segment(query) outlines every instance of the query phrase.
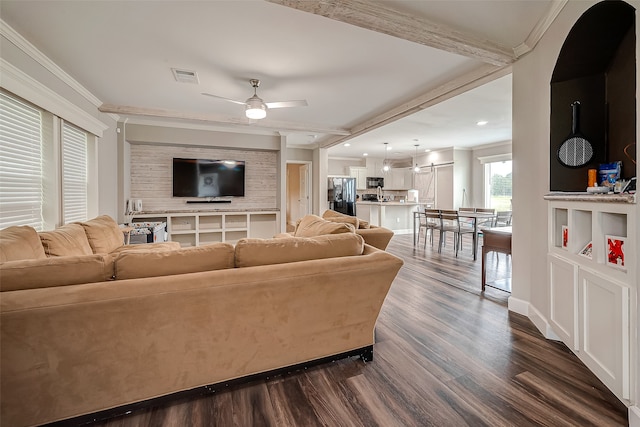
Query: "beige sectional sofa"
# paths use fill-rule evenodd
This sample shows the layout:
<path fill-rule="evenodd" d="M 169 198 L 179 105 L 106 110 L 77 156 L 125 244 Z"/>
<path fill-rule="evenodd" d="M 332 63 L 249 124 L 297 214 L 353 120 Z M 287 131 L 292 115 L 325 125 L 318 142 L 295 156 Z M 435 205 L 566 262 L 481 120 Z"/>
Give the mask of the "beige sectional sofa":
<path fill-rule="evenodd" d="M 69 238 L 69 245 L 80 245 L 76 226 L 72 237 L 29 232 L 14 240 L 10 229 L 0 231 L 0 396 L 0 426 L 30 426 L 72 418 L 78 422 L 119 414 L 151 399 L 174 394 L 202 393 L 229 382 L 327 358 L 350 355 L 372 356 L 375 323 L 386 295 L 403 262 L 399 258 L 366 244 L 360 235 L 353 233 L 271 239 L 242 239 L 235 245 L 223 243 L 172 250 L 173 245 L 137 245 L 133 248 L 102 246 L 93 232 L 92 254 L 80 255 L 52 255 L 54 250 L 64 253 L 59 244 L 48 243 L 43 256 L 36 243 Z"/>
<path fill-rule="evenodd" d="M 340 224 L 344 224 L 352 226 L 351 231 L 362 236 L 367 244 L 382 250 L 386 249 L 394 234 L 392 230 L 382 227 L 370 225 L 367 221 L 361 220 L 356 217 L 347 215 L 331 210 L 326 210 L 321 217 L 310 215 L 305 216 L 298 221 L 296 228 L 292 233 L 285 233 L 294 236 L 307 236 L 304 227 L 301 229 L 300 224 L 306 222 L 312 222 L 311 228 L 315 233 L 316 223 L 320 223 L 320 218 L 323 220 Z M 345 230 L 340 229 L 332 232 L 345 232 Z M 331 229 L 329 225 L 325 225 L 326 229 Z"/>

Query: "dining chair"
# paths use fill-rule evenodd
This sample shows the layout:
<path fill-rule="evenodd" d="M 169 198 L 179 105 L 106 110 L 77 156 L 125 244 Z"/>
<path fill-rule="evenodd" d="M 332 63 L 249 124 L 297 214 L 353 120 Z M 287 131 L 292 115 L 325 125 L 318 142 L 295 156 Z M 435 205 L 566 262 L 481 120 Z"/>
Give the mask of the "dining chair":
<path fill-rule="evenodd" d="M 462 224 L 461 223 L 459 214 L 457 210 L 441 210 L 441 221 L 439 245 L 438 252 L 441 252 L 443 246 L 445 246 L 446 234 L 448 231 L 453 233 L 454 250 L 456 258 L 457 257 L 461 241 L 463 234 L 470 233 L 474 235 L 474 244 L 475 242 L 475 233 L 473 233 L 473 227 L 469 227 Z"/>
<path fill-rule="evenodd" d="M 493 226 L 496 227 L 506 226 L 510 226 L 512 223 L 512 211 L 498 211 L 496 214 Z"/>
<path fill-rule="evenodd" d="M 430 235 L 430 242 L 433 247 L 433 234 L 435 230 L 439 230 L 441 222 L 440 214 L 440 210 L 436 209 L 424 209 L 424 211 L 420 217 L 424 216 L 425 240 L 424 247 L 426 248 L 427 239 L 427 235 Z M 418 236 L 418 244 L 419 242 L 419 234 Z"/>
<path fill-rule="evenodd" d="M 458 234 L 458 249 L 459 251 L 463 249 L 462 242 L 463 244 L 463 236 L 466 234 L 472 234 L 472 241 L 473 245 L 472 249 L 477 247 L 476 242 L 477 237 L 476 232 L 475 221 L 479 221 L 479 218 L 464 218 L 464 210 L 457 213 L 459 217 L 458 223 L 459 227 Z M 475 207 L 473 212 L 479 212 Z M 464 219 L 460 219 L 461 216 Z"/>
<path fill-rule="evenodd" d="M 486 213 L 490 213 L 494 216 L 490 217 L 484 218 L 479 218 L 475 219 L 478 221 L 477 227 L 479 231 L 483 226 L 484 228 L 491 227 L 494 225 L 496 218 L 496 212 L 495 208 L 478 208 L 477 207 L 476 212 Z"/>

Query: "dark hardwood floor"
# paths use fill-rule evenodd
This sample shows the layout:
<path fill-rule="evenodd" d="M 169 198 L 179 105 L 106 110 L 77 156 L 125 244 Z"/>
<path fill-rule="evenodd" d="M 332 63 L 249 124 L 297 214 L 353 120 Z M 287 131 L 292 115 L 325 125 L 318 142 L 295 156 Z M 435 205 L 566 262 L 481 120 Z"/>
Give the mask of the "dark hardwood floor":
<path fill-rule="evenodd" d="M 98 424 L 106 426 L 443 426 L 628 426 L 626 408 L 582 364 L 562 343 L 545 340 L 528 318 L 507 311 L 508 292 L 488 287 L 484 295 L 480 291 L 480 260 L 472 261 L 470 242 L 465 242 L 464 249 L 455 259 L 450 242 L 440 255 L 431 246 L 414 248 L 411 235 L 396 235 L 387 250 L 404 259 L 405 264 L 394 282 L 378 320 L 373 362 L 365 363 L 358 359 L 346 359 L 195 399 L 183 400 Z M 510 260 L 503 254 L 489 256 L 489 280 L 507 278 L 510 274 Z"/>

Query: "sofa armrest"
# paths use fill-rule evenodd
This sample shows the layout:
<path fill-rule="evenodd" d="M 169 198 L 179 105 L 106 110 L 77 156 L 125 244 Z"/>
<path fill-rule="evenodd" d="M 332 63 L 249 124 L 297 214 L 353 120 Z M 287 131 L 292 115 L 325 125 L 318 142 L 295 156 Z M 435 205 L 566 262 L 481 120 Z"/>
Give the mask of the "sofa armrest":
<path fill-rule="evenodd" d="M 372 226 L 367 229 L 359 229 L 355 232 L 360 235 L 364 238 L 366 244 L 370 245 L 382 250 L 385 250 L 394 234 L 393 231 L 383 227 Z"/>

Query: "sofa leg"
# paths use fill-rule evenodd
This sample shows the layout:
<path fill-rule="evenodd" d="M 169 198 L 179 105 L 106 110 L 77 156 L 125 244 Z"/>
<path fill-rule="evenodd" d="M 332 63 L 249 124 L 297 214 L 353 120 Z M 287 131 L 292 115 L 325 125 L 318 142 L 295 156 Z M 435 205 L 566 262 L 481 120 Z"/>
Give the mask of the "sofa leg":
<path fill-rule="evenodd" d="M 359 358 L 365 362 L 369 362 L 373 361 L 373 346 L 369 346 L 364 348 L 363 348 Z"/>

